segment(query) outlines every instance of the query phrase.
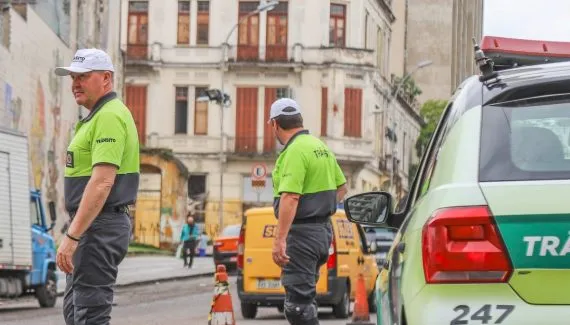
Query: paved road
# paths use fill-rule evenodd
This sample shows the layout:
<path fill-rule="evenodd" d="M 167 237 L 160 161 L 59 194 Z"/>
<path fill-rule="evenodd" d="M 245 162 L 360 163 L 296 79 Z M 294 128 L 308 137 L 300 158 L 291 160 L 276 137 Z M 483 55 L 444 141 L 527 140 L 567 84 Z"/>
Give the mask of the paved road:
<path fill-rule="evenodd" d="M 146 325 L 181 324 L 207 324 L 207 318 L 213 293 L 213 277 L 206 277 L 187 280 L 180 280 L 155 284 L 119 288 L 116 295 L 112 321 L 112 325 L 129 325 L 133 324 Z M 61 298 L 56 307 L 49 309 L 40 309 L 34 300 L 8 304 L 0 307 L 0 324 L 5 325 L 62 325 L 61 306 Z M 239 301 L 235 288 L 235 277 L 231 277 L 231 290 L 237 325 L 288 325 L 283 315 L 278 312 L 276 308 L 263 308 L 259 310 L 257 318 L 253 320 L 243 320 L 239 308 Z M 323 325 L 344 325 L 350 320 L 338 320 L 333 317 L 329 308 L 323 308 L 319 316 Z M 371 318 L 374 323 L 374 315 Z"/>
<path fill-rule="evenodd" d="M 135 283 L 154 281 L 174 278 L 178 278 L 201 274 L 213 274 L 215 271 L 215 266 L 212 257 L 199 257 L 195 258 L 191 269 L 183 268 L 183 260 L 170 256 L 136 256 L 132 257 L 127 257 L 119 266 L 119 271 L 117 281 L 117 285 L 129 285 Z M 58 272 L 58 293 L 63 293 L 65 288 L 65 274 Z"/>

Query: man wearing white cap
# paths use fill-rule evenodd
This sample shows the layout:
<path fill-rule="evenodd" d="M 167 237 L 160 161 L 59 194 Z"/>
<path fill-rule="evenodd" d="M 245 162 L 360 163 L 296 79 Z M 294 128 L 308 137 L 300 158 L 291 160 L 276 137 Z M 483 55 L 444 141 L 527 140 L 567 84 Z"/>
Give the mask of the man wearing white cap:
<path fill-rule="evenodd" d="M 303 121 L 299 105 L 293 99 L 281 98 L 271 105 L 269 122 L 276 137 L 285 147 L 278 157 L 272 174 L 274 198 L 274 213 L 278 219 L 277 234 L 274 242 L 272 254 L 274 262 L 282 268 L 281 280 L 286 292 L 284 307 L 285 316 L 291 325 L 319 325 L 315 297 L 320 267 L 327 261 L 332 238 L 330 218 L 336 211 L 337 204 L 346 194 L 346 180 L 334 155 L 320 139 L 309 134 L 308 130 L 303 129 Z"/>
<path fill-rule="evenodd" d="M 135 203 L 139 179 L 139 146 L 137 130 L 132 115 L 113 90 L 113 65 L 109 56 L 103 51 L 96 49 L 82 49 L 77 51 L 70 66 L 55 68 L 55 74 L 59 76 L 70 76 L 72 80 L 72 91 L 77 103 L 89 110 L 89 114 L 77 123 L 74 136 L 67 149 L 64 185 L 65 206 L 72 220 L 59 247 L 57 255 L 57 265 L 66 275 L 66 285 L 63 310 L 66 325 L 109 325 L 114 293 L 113 288 L 117 276 L 118 266 L 126 255 L 131 231 L 131 225 L 127 206 Z"/>

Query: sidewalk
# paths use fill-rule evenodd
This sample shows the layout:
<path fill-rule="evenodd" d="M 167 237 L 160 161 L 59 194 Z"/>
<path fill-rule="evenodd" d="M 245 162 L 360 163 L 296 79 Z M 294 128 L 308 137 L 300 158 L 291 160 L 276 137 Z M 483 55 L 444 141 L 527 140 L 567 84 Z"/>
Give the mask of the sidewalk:
<path fill-rule="evenodd" d="M 215 272 L 215 267 L 212 257 L 195 257 L 192 269 L 183 268 L 183 260 L 170 256 L 156 256 L 127 256 L 119 266 L 117 282 L 116 287 L 136 284 L 140 284 L 173 279 L 187 278 L 197 276 L 213 276 Z M 58 270 L 58 294 L 62 295 L 65 289 L 65 274 Z"/>

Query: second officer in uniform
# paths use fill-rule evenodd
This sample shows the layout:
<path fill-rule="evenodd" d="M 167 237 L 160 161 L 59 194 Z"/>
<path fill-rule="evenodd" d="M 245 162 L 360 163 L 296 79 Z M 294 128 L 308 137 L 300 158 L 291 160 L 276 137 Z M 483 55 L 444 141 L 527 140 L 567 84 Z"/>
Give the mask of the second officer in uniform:
<path fill-rule="evenodd" d="M 293 99 L 283 98 L 272 103 L 269 122 L 278 141 L 285 146 L 278 158 L 272 175 L 274 190 L 274 211 L 278 221 L 277 231 L 272 254 L 274 262 L 282 267 L 281 281 L 286 291 L 284 310 L 287 319 L 291 325 L 319 325 L 315 297 L 320 267 L 327 261 L 329 249 L 332 239 L 332 229 L 329 218 L 336 212 L 337 204 L 346 194 L 346 180 L 334 155 L 322 141 L 303 128 L 303 121 L 299 105 Z"/>

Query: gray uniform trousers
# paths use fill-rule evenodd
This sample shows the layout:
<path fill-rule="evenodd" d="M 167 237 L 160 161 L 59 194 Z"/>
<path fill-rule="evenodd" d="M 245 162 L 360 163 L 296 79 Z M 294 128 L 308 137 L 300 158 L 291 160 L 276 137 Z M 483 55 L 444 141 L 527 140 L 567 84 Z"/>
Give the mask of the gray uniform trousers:
<path fill-rule="evenodd" d="M 291 325 L 319 325 L 317 310 L 316 297 L 316 284 L 319 279 L 319 270 L 321 266 L 327 262 L 330 247 L 332 240 L 332 227 L 329 221 L 324 223 L 315 223 L 293 224 L 290 229 L 286 242 L 286 253 L 290 259 L 288 264 L 283 267 L 282 271 L 281 280 L 286 292 L 284 307 L 284 312 L 287 319 Z"/>
<path fill-rule="evenodd" d="M 92 224 L 81 238 L 73 258 L 74 268 L 73 273 L 66 276 L 66 287 L 64 295 L 63 312 L 66 325 L 106 325 L 110 324 L 112 305 L 114 294 L 114 285 L 116 281 L 119 265 L 126 255 L 131 235 L 131 224 L 128 213 L 122 212 L 103 212 L 95 218 Z"/>

